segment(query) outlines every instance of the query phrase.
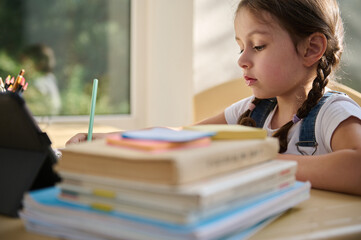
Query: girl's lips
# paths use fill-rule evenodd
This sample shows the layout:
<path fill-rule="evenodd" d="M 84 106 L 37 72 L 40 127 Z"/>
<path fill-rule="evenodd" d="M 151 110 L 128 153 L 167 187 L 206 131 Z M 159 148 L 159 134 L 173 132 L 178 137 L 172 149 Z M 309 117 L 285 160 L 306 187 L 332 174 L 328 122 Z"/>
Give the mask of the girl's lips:
<path fill-rule="evenodd" d="M 244 77 L 245 81 L 245 84 L 246 82 L 247 86 L 251 86 L 256 83 L 257 79 L 251 78 L 247 76 Z"/>

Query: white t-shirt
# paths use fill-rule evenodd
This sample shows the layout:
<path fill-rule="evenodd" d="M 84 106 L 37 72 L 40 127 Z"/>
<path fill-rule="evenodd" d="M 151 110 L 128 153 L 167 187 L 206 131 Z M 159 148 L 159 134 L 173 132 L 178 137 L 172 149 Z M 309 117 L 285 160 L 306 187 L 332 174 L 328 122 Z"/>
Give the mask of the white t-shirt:
<path fill-rule="evenodd" d="M 315 130 L 316 139 L 318 146 L 314 154 L 315 155 L 325 154 L 332 152 L 331 145 L 331 138 L 335 130 L 341 122 L 352 116 L 361 119 L 361 107 L 349 97 L 339 94 L 332 94 L 321 107 L 316 119 Z M 225 117 L 228 124 L 237 124 L 240 115 L 244 113 L 247 110 L 250 103 L 254 98 L 253 96 L 235 103 L 225 109 Z M 301 125 L 303 121 L 302 119 L 301 121 L 292 126 L 288 134 L 288 147 L 285 154 L 294 154 L 301 155 L 297 148 L 296 143 L 299 142 L 299 134 Z M 267 129 L 268 136 L 273 136 L 271 135 L 279 129 L 272 129 L 270 124 L 277 106 L 268 116 L 262 129 Z M 300 147 L 299 149 L 311 156 L 315 149 L 312 147 Z"/>

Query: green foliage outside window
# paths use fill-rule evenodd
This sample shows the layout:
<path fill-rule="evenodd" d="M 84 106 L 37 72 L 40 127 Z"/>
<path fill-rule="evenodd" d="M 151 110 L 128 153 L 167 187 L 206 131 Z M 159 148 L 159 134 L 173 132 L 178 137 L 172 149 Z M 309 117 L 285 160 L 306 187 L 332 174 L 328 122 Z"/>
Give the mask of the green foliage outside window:
<path fill-rule="evenodd" d="M 16 76 L 22 68 L 25 68 L 25 77 L 30 87 L 36 75 L 34 69 L 26 69 L 21 59 L 25 49 L 34 44 L 44 44 L 53 50 L 56 62 L 53 72 L 56 77 L 61 99 L 61 109 L 58 115 L 85 115 L 89 114 L 93 78 L 99 79 L 99 86 L 97 100 L 96 114 L 117 114 L 130 112 L 130 0 L 1 0 L 0 5 L 0 76 L 4 79 L 8 75 Z M 40 98 L 35 101 L 37 106 L 29 106 L 35 115 L 51 115 L 51 113 L 36 110 L 46 104 L 46 100 Z M 24 95 L 25 101 L 27 92 L 25 90 Z"/>

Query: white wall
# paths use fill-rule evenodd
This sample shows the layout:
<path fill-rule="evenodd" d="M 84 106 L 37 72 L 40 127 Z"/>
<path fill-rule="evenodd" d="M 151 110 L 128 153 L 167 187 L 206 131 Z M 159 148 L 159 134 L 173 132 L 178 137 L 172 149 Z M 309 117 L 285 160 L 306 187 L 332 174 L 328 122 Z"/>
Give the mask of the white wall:
<path fill-rule="evenodd" d="M 179 126 L 190 124 L 192 120 L 192 93 L 193 57 L 193 0 L 147 0 L 148 9 L 147 36 L 147 73 L 147 90 L 146 113 L 147 115 L 146 124 L 152 126 L 156 125 Z"/>
<path fill-rule="evenodd" d="M 241 71 L 237 64 L 239 49 L 235 40 L 233 20 L 234 20 L 234 14 L 239 0 L 194 0 L 194 94 L 218 84 L 241 76 Z"/>

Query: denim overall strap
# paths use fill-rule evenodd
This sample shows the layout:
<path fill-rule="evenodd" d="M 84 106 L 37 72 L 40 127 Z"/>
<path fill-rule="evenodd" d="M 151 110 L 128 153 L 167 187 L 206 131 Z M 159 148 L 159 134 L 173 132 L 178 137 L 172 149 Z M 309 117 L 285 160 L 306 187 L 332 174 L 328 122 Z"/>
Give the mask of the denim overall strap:
<path fill-rule="evenodd" d="M 316 140 L 315 133 L 315 126 L 317 115 L 321 107 L 332 94 L 343 94 L 343 93 L 335 91 L 329 91 L 324 94 L 315 107 L 312 108 L 310 112 L 303 120 L 301 124 L 299 139 L 299 141 L 296 145 L 299 152 L 303 155 L 305 155 L 305 152 L 299 149 L 301 148 L 298 147 L 314 147 L 315 149 L 312 155 L 316 152 L 318 144 Z"/>
<path fill-rule="evenodd" d="M 261 128 L 263 127 L 264 123 L 268 116 L 270 112 L 274 109 L 277 104 L 277 102 L 276 98 L 271 98 L 269 99 L 263 99 L 257 104 L 255 108 L 252 112 L 250 116 L 256 123 L 256 127 Z"/>

